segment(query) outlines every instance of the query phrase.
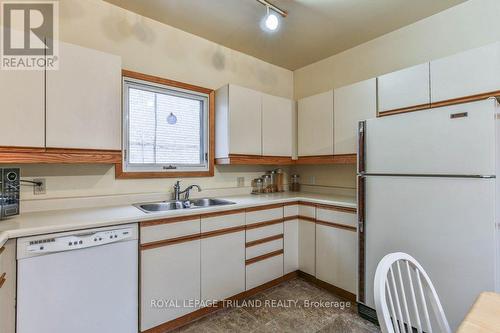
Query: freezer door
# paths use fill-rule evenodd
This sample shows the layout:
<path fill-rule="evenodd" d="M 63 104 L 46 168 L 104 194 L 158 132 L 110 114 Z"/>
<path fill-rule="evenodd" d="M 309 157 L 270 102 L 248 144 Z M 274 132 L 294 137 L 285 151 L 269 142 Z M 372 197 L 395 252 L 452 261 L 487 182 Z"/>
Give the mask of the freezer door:
<path fill-rule="evenodd" d="M 435 286 L 452 329 L 455 330 L 478 295 L 484 291 L 493 291 L 495 287 L 495 179 L 426 178 L 390 177 L 365 177 L 365 252 L 365 304 L 374 309 L 374 277 L 377 265 L 386 254 L 394 252 L 406 252 L 419 261 L 429 275 Z"/>
<path fill-rule="evenodd" d="M 365 168 L 365 173 L 430 174 L 487 175 L 495 175 L 495 113 L 498 109 L 496 100 L 489 99 L 482 101 L 469 103 L 367 120 L 366 122 L 364 150 Z"/>

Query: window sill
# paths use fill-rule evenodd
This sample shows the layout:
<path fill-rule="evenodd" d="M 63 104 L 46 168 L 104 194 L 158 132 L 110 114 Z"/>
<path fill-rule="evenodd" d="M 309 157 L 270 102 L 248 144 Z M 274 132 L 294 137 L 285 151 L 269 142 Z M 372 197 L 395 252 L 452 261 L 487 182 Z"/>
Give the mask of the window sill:
<path fill-rule="evenodd" d="M 162 178 L 178 178 L 201 177 L 214 177 L 214 168 L 212 162 L 208 171 L 175 171 L 153 172 L 124 172 L 122 163 L 115 163 L 115 179 L 139 179 Z"/>

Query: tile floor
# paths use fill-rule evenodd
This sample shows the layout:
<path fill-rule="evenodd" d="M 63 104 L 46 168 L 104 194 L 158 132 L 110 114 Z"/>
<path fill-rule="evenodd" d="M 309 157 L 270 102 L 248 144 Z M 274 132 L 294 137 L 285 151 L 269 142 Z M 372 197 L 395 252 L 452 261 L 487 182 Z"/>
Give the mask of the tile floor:
<path fill-rule="evenodd" d="M 365 333 L 380 332 L 377 326 L 365 320 L 358 316 L 355 304 L 344 300 L 300 278 L 297 278 L 260 293 L 247 300 L 246 304 L 240 303 L 240 306 L 221 310 L 175 331 L 177 333 L 186 333 L 205 332 L 209 333 L 224 332 L 288 332 L 355 333 Z M 297 301 L 296 305 L 288 300 Z M 351 304 L 348 308 L 345 303 Z"/>

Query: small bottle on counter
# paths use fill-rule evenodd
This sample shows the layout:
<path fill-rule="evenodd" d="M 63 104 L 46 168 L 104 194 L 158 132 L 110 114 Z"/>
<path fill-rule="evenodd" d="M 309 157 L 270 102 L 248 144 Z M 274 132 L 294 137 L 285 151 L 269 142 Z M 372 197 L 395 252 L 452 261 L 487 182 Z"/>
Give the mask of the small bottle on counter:
<path fill-rule="evenodd" d="M 300 185 L 299 178 L 300 180 L 300 175 L 296 174 L 292 174 L 290 180 L 290 191 L 293 192 L 300 192 Z"/>
<path fill-rule="evenodd" d="M 257 178 L 252 181 L 252 194 L 260 194 L 264 192 L 263 185 L 263 181 L 261 178 Z"/>

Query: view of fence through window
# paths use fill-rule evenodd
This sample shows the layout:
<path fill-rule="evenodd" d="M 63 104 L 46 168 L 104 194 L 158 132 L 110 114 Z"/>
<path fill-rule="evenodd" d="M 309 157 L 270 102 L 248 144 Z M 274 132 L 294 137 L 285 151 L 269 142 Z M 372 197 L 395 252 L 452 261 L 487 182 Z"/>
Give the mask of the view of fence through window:
<path fill-rule="evenodd" d="M 136 164 L 165 164 L 198 165 L 203 164 L 204 159 L 203 144 L 203 102 L 197 99 L 155 92 L 131 87 L 128 94 L 129 112 L 129 163 Z M 172 114 L 176 120 L 169 123 L 167 119 Z"/>

